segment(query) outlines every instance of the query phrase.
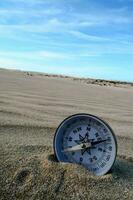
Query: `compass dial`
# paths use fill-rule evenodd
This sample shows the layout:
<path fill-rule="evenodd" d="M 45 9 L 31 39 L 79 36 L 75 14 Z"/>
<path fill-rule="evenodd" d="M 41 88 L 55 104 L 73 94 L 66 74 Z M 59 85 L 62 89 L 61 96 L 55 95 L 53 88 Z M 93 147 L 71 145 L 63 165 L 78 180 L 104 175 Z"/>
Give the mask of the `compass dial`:
<path fill-rule="evenodd" d="M 117 145 L 115 136 L 111 128 L 102 120 L 95 116 L 87 114 L 77 114 L 72 116 L 71 116 L 64 120 L 59 126 L 56 131 L 55 137 L 54 140 L 54 150 L 58 161 L 63 162 L 76 163 L 82 165 L 94 174 L 97 175 L 103 175 L 107 173 L 111 168 L 115 160 L 117 151 Z"/>

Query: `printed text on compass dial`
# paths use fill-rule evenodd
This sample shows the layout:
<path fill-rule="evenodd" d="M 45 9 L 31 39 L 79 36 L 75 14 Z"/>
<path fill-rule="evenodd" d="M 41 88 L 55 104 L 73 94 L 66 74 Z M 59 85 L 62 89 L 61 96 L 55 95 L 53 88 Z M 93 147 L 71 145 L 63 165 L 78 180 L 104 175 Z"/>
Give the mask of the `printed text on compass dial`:
<path fill-rule="evenodd" d="M 106 167 L 111 161 L 112 159 L 112 152 L 114 148 L 114 139 L 112 135 L 108 129 L 100 123 L 96 122 L 92 120 L 88 121 L 82 121 L 82 123 L 79 119 L 75 124 L 69 124 L 63 134 L 64 134 L 62 144 L 62 152 L 63 150 L 65 155 L 66 160 L 69 160 L 69 162 L 74 162 L 83 165 L 89 169 L 89 170 L 94 172 Z"/>

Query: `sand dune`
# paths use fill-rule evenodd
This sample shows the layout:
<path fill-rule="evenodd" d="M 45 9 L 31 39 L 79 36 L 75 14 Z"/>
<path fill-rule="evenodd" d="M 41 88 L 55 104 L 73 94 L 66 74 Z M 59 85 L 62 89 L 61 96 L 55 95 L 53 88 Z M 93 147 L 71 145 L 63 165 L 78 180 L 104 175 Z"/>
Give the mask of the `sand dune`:
<path fill-rule="evenodd" d="M 28 72 L 12 71 L 0 69 L 0 156 L 0 166 L 1 170 L 0 179 L 0 198 L 3 199 L 76 199 L 132 199 L 133 193 L 133 105 L 133 88 L 132 83 L 109 82 L 105 81 L 80 79 L 70 77 L 56 76 Z M 81 167 L 76 165 L 66 165 L 58 163 L 54 157 L 52 147 L 54 134 L 57 127 L 64 118 L 75 113 L 90 113 L 99 116 L 109 123 L 116 134 L 118 142 L 118 153 L 117 160 L 114 166 L 113 172 L 102 177 L 94 177 Z"/>

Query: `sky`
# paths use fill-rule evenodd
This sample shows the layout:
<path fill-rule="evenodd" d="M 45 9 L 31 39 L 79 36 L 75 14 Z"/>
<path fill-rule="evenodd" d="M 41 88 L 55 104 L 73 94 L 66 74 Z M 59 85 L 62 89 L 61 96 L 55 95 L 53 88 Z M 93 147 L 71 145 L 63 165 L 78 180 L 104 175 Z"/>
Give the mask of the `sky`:
<path fill-rule="evenodd" d="M 17 69 L 31 71 L 36 71 L 48 73 L 61 74 L 80 77 L 85 77 L 115 80 L 129 81 L 133 82 L 133 4 L 133 0 L 0 0 L 0 68 Z"/>

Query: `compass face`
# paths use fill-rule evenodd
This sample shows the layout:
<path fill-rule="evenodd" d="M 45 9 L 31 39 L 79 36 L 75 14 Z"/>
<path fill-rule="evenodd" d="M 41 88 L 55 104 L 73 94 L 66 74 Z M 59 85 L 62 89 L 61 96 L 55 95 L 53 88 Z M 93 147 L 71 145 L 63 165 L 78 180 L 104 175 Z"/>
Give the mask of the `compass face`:
<path fill-rule="evenodd" d="M 117 151 L 117 145 L 116 141 L 115 136 L 111 128 L 102 120 L 95 116 L 87 114 L 77 114 L 72 116 L 71 116 L 64 120 L 57 129 L 56 132 L 54 140 L 54 150 L 58 161 L 63 162 L 76 163 L 82 165 L 94 174 L 97 175 L 103 175 L 107 173 L 111 168 L 115 160 Z"/>

